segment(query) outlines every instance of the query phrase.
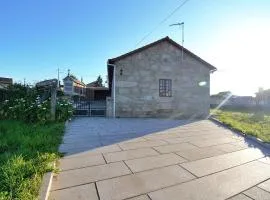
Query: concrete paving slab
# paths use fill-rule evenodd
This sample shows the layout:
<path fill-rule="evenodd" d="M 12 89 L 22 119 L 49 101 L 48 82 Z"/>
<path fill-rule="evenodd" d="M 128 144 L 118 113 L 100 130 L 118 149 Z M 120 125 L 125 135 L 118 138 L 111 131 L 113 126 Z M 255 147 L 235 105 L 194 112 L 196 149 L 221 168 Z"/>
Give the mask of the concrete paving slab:
<path fill-rule="evenodd" d="M 105 159 L 108 163 L 113 162 L 119 161 L 132 159 L 144 157 L 149 156 L 159 155 L 160 154 L 156 151 L 150 148 L 143 148 L 141 149 L 137 149 L 122 151 L 119 152 L 105 153 L 104 156 Z"/>
<path fill-rule="evenodd" d="M 99 200 L 98 198 L 96 189 L 94 184 L 85 184 L 87 185 L 83 185 L 69 188 L 61 190 L 59 190 L 51 192 L 49 199 L 52 200 Z"/>
<path fill-rule="evenodd" d="M 150 200 L 150 198 L 146 195 L 142 195 L 137 197 L 126 199 L 127 200 Z"/>
<path fill-rule="evenodd" d="M 201 140 L 208 140 L 210 138 L 218 138 L 223 137 L 217 134 L 203 134 L 205 135 L 192 136 L 184 137 L 168 138 L 166 138 L 162 139 L 170 144 L 182 143 L 187 142 Z"/>
<path fill-rule="evenodd" d="M 216 149 L 212 147 L 207 147 L 203 148 L 198 148 L 188 149 L 184 149 L 178 152 L 175 153 L 178 155 L 179 155 L 184 158 L 190 161 L 198 160 L 201 159 L 215 156 L 219 155 L 224 154 L 224 152 Z"/>
<path fill-rule="evenodd" d="M 65 188 L 79 185 L 84 184 L 91 183 L 97 181 L 115 177 L 130 174 L 131 172 L 123 162 L 115 162 L 117 163 L 113 163 L 104 165 L 89 167 L 79 169 L 64 171 L 55 177 L 53 181 L 52 190 L 62 189 Z"/>
<path fill-rule="evenodd" d="M 110 145 L 106 146 L 98 147 L 88 151 L 84 151 L 77 153 L 73 154 L 72 152 L 70 155 L 65 156 L 65 158 L 79 157 L 82 156 L 91 156 L 97 154 L 112 152 L 118 152 L 123 150 L 117 145 Z"/>
<path fill-rule="evenodd" d="M 258 185 L 258 187 L 259 187 L 269 192 L 270 192 L 270 180 L 268 180 Z"/>
<path fill-rule="evenodd" d="M 120 147 L 124 150 L 136 149 L 150 147 L 159 146 L 168 144 L 167 142 L 160 140 L 154 140 L 150 141 L 136 142 L 129 143 L 119 144 Z"/>
<path fill-rule="evenodd" d="M 264 158 L 263 158 L 258 161 L 263 162 L 267 164 L 270 164 L 270 157 L 268 156 Z"/>
<path fill-rule="evenodd" d="M 249 197 L 243 194 L 238 194 L 240 195 L 237 195 L 233 197 L 228 199 L 229 200 L 254 200 Z"/>
<path fill-rule="evenodd" d="M 175 166 L 171 166 L 142 172 L 134 174 L 116 178 L 111 179 L 97 182 L 97 186 L 100 196 L 100 200 L 120 200 L 132 197 L 150 192 L 159 189 L 173 185 L 187 181 L 188 181 L 194 178 L 190 173 L 180 167 L 176 165 Z"/>
<path fill-rule="evenodd" d="M 214 148 L 218 150 L 220 150 L 224 152 L 230 153 L 231 152 L 242 150 L 247 148 L 249 147 L 245 147 L 236 145 L 230 143 L 228 144 L 222 144 L 214 146 L 211 146 Z"/>
<path fill-rule="evenodd" d="M 217 173 L 204 177 L 197 179 L 178 185 L 170 187 L 149 193 L 150 198 L 153 200 L 192 200 L 223 200 L 231 197 L 238 194 L 247 189 L 269 178 L 270 178 L 270 166 L 259 161 L 255 161 L 236 167 Z"/>
<path fill-rule="evenodd" d="M 152 147 L 156 150 L 161 153 L 167 153 L 176 152 L 184 150 L 194 149 L 198 149 L 199 148 L 195 146 L 188 143 L 182 143 L 178 144 L 173 144 L 156 147 Z"/>
<path fill-rule="evenodd" d="M 102 155 L 100 154 L 95 154 L 97 155 L 85 156 L 79 156 L 70 158 L 66 158 L 60 159 L 60 165 L 59 167 L 61 171 L 73 169 L 87 167 L 96 165 L 100 165 L 105 164 L 105 161 Z"/>
<path fill-rule="evenodd" d="M 203 159 L 186 163 L 183 163 L 180 165 L 192 173 L 199 177 L 214 173 L 220 171 L 239 165 L 264 157 L 264 154 L 258 149 L 247 149 L 239 151 L 225 154 L 208 158 Z"/>
<path fill-rule="evenodd" d="M 207 140 L 198 140 L 190 142 L 190 143 L 195 145 L 199 147 L 204 147 L 213 146 L 221 144 L 229 143 L 233 143 L 238 141 L 237 139 L 229 138 L 220 138 L 222 139 L 217 138 L 211 139 L 211 138 Z"/>
<path fill-rule="evenodd" d="M 165 154 L 154 156 L 136 159 L 124 161 L 133 172 L 138 172 L 156 168 L 158 168 L 173 165 L 182 163 L 186 161 L 188 161 L 187 160 L 175 154 L 171 153 L 169 154 Z"/>
<path fill-rule="evenodd" d="M 270 193 L 258 187 L 254 187 L 250 189 L 243 192 L 246 195 L 252 198 L 252 199 L 261 200 L 269 200 L 270 198 Z"/>

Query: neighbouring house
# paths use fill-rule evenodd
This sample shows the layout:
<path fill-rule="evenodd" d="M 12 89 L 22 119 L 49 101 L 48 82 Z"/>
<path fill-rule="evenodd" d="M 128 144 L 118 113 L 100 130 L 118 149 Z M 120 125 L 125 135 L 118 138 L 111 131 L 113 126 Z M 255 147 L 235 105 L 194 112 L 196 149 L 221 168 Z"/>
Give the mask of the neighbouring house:
<path fill-rule="evenodd" d="M 251 106 L 249 107 L 255 106 L 256 102 L 255 103 L 255 98 L 251 96 L 242 96 L 234 95 L 230 92 L 228 91 L 224 91 L 226 92 L 221 92 L 217 94 L 211 95 L 210 100 L 211 104 L 213 107 L 218 106 Z"/>
<path fill-rule="evenodd" d="M 260 88 L 258 92 L 256 94 L 256 103 L 257 105 L 266 106 L 270 107 L 270 89 L 263 90 L 265 89 Z"/>
<path fill-rule="evenodd" d="M 13 84 L 13 82 L 12 78 L 0 77 L 0 89 L 5 89 L 9 86 Z"/>
<path fill-rule="evenodd" d="M 107 98 L 107 116 L 126 117 L 154 117 L 177 118 L 204 118 L 209 114 L 210 102 L 210 73 L 216 71 L 215 67 L 180 45 L 168 37 L 166 37 L 157 41 L 115 58 L 109 59 L 107 63 L 109 91 L 111 96 Z"/>
<path fill-rule="evenodd" d="M 82 80 L 78 80 L 74 75 L 70 74 L 70 71 L 69 71 L 67 76 L 63 79 L 64 87 L 64 94 L 70 96 L 74 96 L 85 97 L 86 91 L 86 86 L 83 82 Z"/>
<path fill-rule="evenodd" d="M 86 99 L 89 100 L 103 100 L 105 101 L 107 96 L 109 96 L 109 88 L 103 86 L 99 84 L 98 85 L 98 81 L 93 81 L 95 82 L 92 82 L 86 85 Z"/>

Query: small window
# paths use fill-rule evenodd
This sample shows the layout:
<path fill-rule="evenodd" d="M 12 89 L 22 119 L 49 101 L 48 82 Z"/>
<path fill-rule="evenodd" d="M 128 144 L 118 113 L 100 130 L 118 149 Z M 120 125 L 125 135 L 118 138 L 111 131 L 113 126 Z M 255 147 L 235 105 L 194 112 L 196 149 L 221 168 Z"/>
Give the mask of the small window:
<path fill-rule="evenodd" d="M 159 82 L 159 96 L 162 97 L 171 97 L 172 95 L 172 80 L 170 79 L 160 79 Z"/>

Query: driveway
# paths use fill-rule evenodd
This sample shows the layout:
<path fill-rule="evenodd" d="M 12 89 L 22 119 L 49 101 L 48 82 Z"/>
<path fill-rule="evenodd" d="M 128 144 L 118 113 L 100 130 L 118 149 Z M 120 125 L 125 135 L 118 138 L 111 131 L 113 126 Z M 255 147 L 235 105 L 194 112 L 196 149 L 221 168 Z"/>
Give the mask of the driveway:
<path fill-rule="evenodd" d="M 151 119 L 117 119 L 95 118 L 78 118 L 68 124 L 60 151 L 65 152 L 65 157 L 59 161 L 60 173 L 53 178 L 50 199 L 65 200 L 87 199 L 94 200 L 122 200 L 126 199 L 133 200 L 195 200 L 199 199 L 212 200 L 226 199 L 235 200 L 270 199 L 270 164 L 269 151 L 227 129 L 223 128 L 208 120 L 190 122 L 186 121 Z"/>

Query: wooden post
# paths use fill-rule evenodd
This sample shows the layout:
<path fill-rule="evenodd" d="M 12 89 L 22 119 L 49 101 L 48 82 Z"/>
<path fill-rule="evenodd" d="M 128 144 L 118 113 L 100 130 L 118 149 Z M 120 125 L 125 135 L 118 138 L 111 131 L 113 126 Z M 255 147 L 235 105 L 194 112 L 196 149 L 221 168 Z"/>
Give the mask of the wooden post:
<path fill-rule="evenodd" d="M 50 89 L 51 95 L 51 111 L 50 109 L 51 116 L 51 120 L 54 121 L 55 121 L 56 109 L 56 98 L 57 92 L 58 80 L 56 79 L 52 79 L 43 81 L 37 83 L 36 86 L 37 88 L 46 89 L 44 88 Z"/>
<path fill-rule="evenodd" d="M 51 120 L 53 121 L 55 120 L 56 106 L 56 97 L 57 91 L 56 93 L 56 88 L 53 84 L 51 87 Z"/>

